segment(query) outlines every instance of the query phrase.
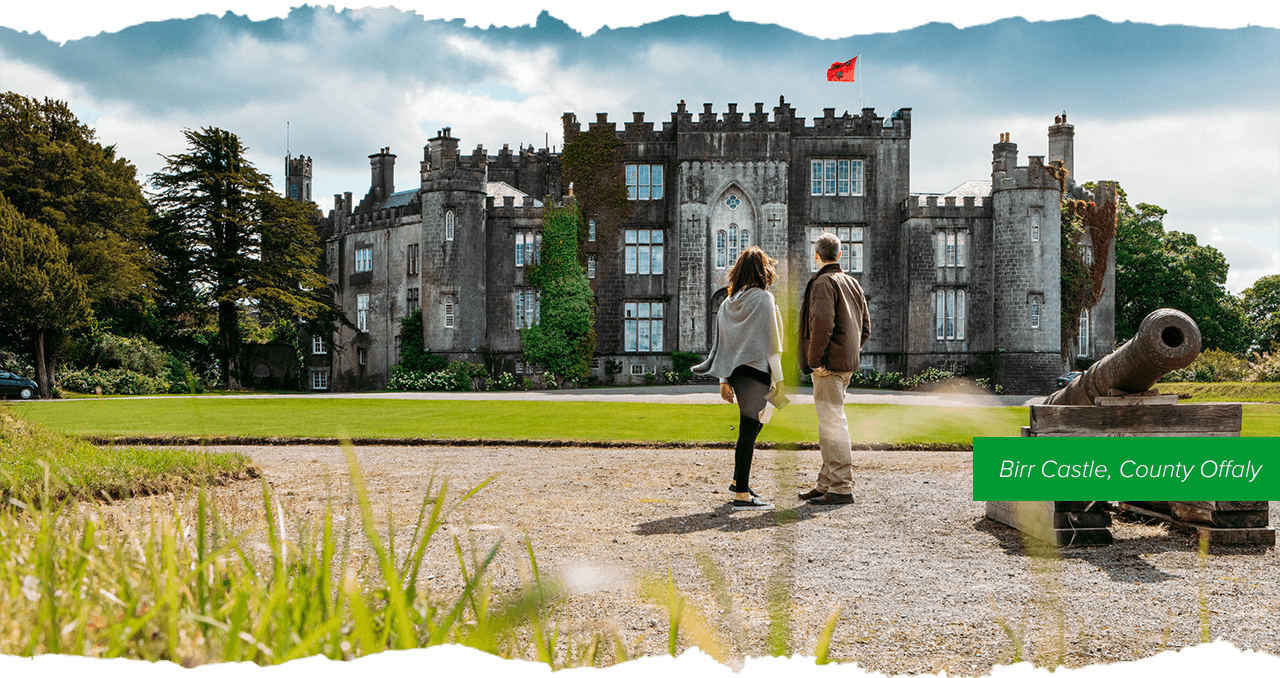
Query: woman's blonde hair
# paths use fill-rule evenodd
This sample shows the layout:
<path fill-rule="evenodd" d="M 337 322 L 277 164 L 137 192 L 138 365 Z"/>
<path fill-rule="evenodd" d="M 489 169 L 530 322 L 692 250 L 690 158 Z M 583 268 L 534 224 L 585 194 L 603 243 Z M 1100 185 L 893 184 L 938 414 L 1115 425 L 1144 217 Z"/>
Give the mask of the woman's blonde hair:
<path fill-rule="evenodd" d="M 773 284 L 777 277 L 775 265 L 778 261 L 768 256 L 759 246 L 753 246 L 743 251 L 729 272 L 729 281 L 726 293 L 731 296 L 737 291 L 758 287 L 762 289 L 766 289 Z"/>

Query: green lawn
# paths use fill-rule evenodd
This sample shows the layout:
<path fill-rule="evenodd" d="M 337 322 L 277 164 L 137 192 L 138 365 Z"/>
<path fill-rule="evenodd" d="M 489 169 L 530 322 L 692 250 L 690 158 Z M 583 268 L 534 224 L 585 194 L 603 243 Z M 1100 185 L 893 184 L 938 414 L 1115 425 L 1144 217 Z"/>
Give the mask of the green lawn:
<path fill-rule="evenodd" d="M 37 425 L 5 408 L 0 408 L 0 501 L 10 497 L 33 499 L 42 496 L 47 472 L 50 498 L 72 497 L 95 500 L 167 492 L 205 483 L 218 483 L 231 479 L 251 477 L 257 474 L 248 457 L 238 453 L 212 452 L 170 448 L 99 447 Z"/>
<path fill-rule="evenodd" d="M 33 422 L 61 432 L 94 436 L 294 437 L 539 439 L 615 441 L 731 441 L 736 438 L 737 408 L 728 404 L 704 405 L 571 402 L 383 400 L 367 399 L 169 399 L 104 399 L 14 404 L 14 411 Z M 978 436 L 1015 436 L 1028 421 L 1027 407 L 963 408 L 891 405 L 851 405 L 846 407 L 855 443 L 969 443 Z M 759 438 L 767 442 L 816 442 L 817 420 L 812 406 L 794 405 L 776 413 Z M 1244 435 L 1280 436 L 1280 405 L 1245 405 Z"/>
<path fill-rule="evenodd" d="M 1163 394 L 1181 394 L 1190 396 L 1189 402 L 1235 401 L 1240 402 L 1266 402 L 1275 403 L 1280 402 L 1280 382 L 1212 382 L 1208 383 L 1188 382 L 1157 383 L 1156 388 Z"/>

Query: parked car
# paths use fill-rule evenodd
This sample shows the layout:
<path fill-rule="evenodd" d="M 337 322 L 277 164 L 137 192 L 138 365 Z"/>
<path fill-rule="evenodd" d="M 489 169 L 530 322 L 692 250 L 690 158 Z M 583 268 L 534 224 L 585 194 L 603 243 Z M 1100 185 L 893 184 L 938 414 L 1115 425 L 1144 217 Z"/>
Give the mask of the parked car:
<path fill-rule="evenodd" d="M 0 396 L 6 397 L 13 396 L 26 400 L 35 398 L 38 393 L 38 386 L 34 381 L 0 368 Z"/>
<path fill-rule="evenodd" d="M 1068 385 L 1076 378 L 1082 374 L 1082 372 L 1076 371 L 1072 371 L 1058 377 L 1057 382 L 1057 388 L 1061 389 Z"/>

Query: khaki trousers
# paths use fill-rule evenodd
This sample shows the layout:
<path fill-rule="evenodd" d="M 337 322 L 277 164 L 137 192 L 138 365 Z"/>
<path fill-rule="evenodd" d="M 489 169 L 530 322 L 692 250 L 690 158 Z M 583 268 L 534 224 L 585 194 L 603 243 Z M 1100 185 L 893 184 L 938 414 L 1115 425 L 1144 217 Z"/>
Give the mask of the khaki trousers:
<path fill-rule="evenodd" d="M 812 375 L 814 400 L 819 424 L 819 442 L 823 463 L 815 487 L 820 491 L 837 494 L 853 494 L 851 440 L 844 408 L 844 396 L 853 372 L 833 372 L 825 376 Z"/>

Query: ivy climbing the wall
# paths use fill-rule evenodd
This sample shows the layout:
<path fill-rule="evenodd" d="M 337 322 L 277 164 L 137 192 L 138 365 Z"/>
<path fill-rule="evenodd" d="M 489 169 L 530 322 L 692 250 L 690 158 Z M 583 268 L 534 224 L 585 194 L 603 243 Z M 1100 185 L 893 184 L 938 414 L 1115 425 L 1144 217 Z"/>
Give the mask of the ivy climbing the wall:
<path fill-rule="evenodd" d="M 585 266 L 584 246 L 587 241 L 588 219 L 597 221 L 597 240 L 603 248 L 617 237 L 618 226 L 630 213 L 624 177 L 623 158 L 623 144 L 609 128 L 601 127 L 594 130 L 578 133 L 566 140 L 562 155 L 562 185 L 568 188 L 571 183 L 578 207 L 586 218 L 580 219 L 578 234 L 578 257 Z"/>
<path fill-rule="evenodd" d="M 1076 343 L 1082 312 L 1096 305 L 1104 293 L 1104 280 L 1107 269 L 1109 252 L 1116 233 L 1116 202 L 1114 197 L 1099 205 L 1094 202 L 1064 197 L 1061 206 L 1061 348 L 1064 364 L 1069 364 L 1075 355 Z M 1094 256 L 1089 261 L 1085 256 L 1085 236 L 1087 232 Z"/>
<path fill-rule="evenodd" d="M 541 290 L 539 324 L 521 331 L 524 359 L 541 366 L 556 377 L 582 383 L 587 380 L 596 343 L 594 297 L 584 268 L 579 261 L 579 231 L 582 220 L 576 205 L 571 201 L 566 205 L 547 208 L 544 214 L 541 263 L 528 271 L 528 281 Z"/>

